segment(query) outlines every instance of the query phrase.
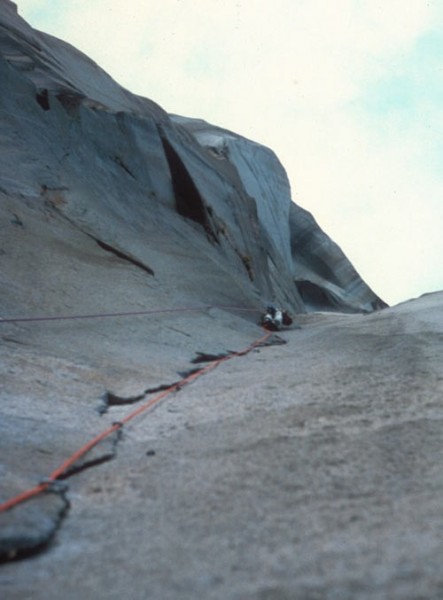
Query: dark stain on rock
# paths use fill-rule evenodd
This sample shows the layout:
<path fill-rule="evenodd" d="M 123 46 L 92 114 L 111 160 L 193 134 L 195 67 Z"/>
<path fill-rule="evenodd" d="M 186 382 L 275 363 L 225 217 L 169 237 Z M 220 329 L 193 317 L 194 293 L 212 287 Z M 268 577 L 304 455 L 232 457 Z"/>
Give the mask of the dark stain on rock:
<path fill-rule="evenodd" d="M 66 111 L 66 112 L 71 113 L 76 111 L 80 105 L 85 99 L 85 95 L 77 92 L 73 90 L 64 90 L 59 92 L 56 96 L 57 99 Z"/>
<path fill-rule="evenodd" d="M 24 227 L 24 223 L 16 213 L 14 213 L 13 216 L 14 218 L 10 221 L 13 225 L 21 227 Z"/>
<path fill-rule="evenodd" d="M 50 109 L 49 97 L 48 90 L 44 89 L 42 90 L 36 94 L 36 100 L 37 102 L 44 111 L 49 111 Z"/>

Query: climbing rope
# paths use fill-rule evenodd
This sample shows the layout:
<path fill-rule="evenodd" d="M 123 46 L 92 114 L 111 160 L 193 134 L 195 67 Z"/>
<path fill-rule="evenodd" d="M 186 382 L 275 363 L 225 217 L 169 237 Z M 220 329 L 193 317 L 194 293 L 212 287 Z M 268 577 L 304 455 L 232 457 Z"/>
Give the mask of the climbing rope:
<path fill-rule="evenodd" d="M 263 335 L 242 350 L 229 353 L 210 362 L 204 367 L 190 373 L 132 411 L 119 421 L 114 423 L 103 431 L 91 439 L 60 464 L 49 476 L 30 489 L 24 491 L 0 504 L 0 513 L 8 510 L 46 491 L 66 491 L 65 488 L 60 488 L 60 480 L 70 477 L 69 469 L 73 467 L 77 461 L 83 457 L 92 449 L 103 440 L 119 430 L 128 422 L 157 405 L 169 395 L 187 385 L 216 368 L 222 363 L 236 357 L 244 356 L 259 346 L 265 343 L 273 333 L 267 330 Z M 211 306 L 189 309 L 168 309 L 160 311 L 144 311 L 144 314 L 151 314 L 155 312 L 168 312 L 182 310 L 201 310 L 215 307 Z M 54 317 L 45 318 L 41 317 L 37 320 L 53 320 Z M 125 316 L 134 313 L 124 313 Z M 73 318 L 86 318 L 78 316 Z M 102 316 L 112 316 L 110 315 L 98 315 Z"/>
<path fill-rule="evenodd" d="M 257 308 L 247 308 L 238 306 L 222 305 L 205 305 L 201 306 L 160 309 L 156 309 L 141 311 L 135 311 L 111 313 L 100 313 L 94 314 L 72 315 L 46 316 L 48 315 L 28 317 L 10 317 L 4 318 L 0 317 L 0 324 L 5 323 L 30 322 L 49 321 L 79 320 L 86 319 L 116 318 L 117 317 L 142 316 L 158 314 L 188 312 L 197 312 L 211 309 L 232 310 L 247 312 L 257 312 Z"/>

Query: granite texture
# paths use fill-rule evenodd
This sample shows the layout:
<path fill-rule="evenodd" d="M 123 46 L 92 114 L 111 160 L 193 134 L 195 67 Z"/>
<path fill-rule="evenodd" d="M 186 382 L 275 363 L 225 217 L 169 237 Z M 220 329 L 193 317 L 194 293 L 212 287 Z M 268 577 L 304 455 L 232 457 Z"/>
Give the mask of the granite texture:
<path fill-rule="evenodd" d="M 2 86 L 0 105 L 2 147 L 8 150 L 0 154 L 0 191 L 9 197 L 12 216 L 29 208 L 42 220 L 51 217 L 65 220 L 67 229 L 72 228 L 144 266 L 165 291 L 173 288 L 181 299 L 223 304 L 223 295 L 229 290 L 232 302 L 258 306 L 274 301 L 297 313 L 312 308 L 312 300 L 306 292 L 307 282 L 325 292 L 316 296 L 324 309 L 348 311 L 369 311 L 385 305 L 361 279 L 339 248 L 321 230 L 308 213 L 292 203 L 289 183 L 284 169 L 272 151 L 240 136 L 198 120 L 168 115 L 159 106 L 122 88 L 93 62 L 70 45 L 32 29 L 17 15 L 11 2 L 1 0 L 0 75 Z M 176 255 L 184 256 L 183 245 L 206 266 L 195 268 L 194 257 L 189 262 L 184 279 L 176 277 Z M 207 271 L 219 281 L 209 291 L 199 278 Z M 33 311 L 33 305 L 22 305 L 23 312 Z"/>
<path fill-rule="evenodd" d="M 93 62 L 66 43 L 33 30 L 18 15 L 14 3 L 0 0 L 0 502 L 45 479 L 70 453 L 196 365 L 195 361 L 244 349 L 264 333 L 256 324 L 267 302 L 275 301 L 293 313 L 295 324 L 255 351 L 228 361 L 124 427 L 122 437 L 113 436 L 101 443 L 65 484 L 0 515 L 1 599 L 130 599 L 311 600 L 437 600 L 443 596 L 442 491 L 443 294 L 436 293 L 389 308 L 368 288 L 337 245 L 323 232 L 310 213 L 293 203 L 286 174 L 273 151 L 234 133 L 195 119 L 166 114 L 156 103 L 125 91 Z M 99 315 L 103 317 L 44 321 L 10 320 L 19 317 Z"/>

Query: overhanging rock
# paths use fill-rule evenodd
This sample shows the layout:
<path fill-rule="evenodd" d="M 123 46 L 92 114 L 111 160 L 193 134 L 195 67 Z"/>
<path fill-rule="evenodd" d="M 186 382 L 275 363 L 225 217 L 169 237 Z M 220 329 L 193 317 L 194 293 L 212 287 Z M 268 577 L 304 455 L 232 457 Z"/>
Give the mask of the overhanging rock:
<path fill-rule="evenodd" d="M 385 305 L 365 284 L 347 259 L 307 212 L 292 203 L 289 183 L 283 167 L 271 150 L 233 133 L 198 120 L 169 115 L 155 103 L 126 91 L 86 56 L 65 42 L 32 29 L 17 13 L 13 2 L 1 0 L 0 74 L 3 81 L 0 114 L 4 146 L 9 149 L 0 156 L 0 190 L 12 200 L 14 213 L 29 205 L 42 216 L 54 210 L 86 234 L 162 275 L 161 287 L 194 300 L 217 301 L 229 291 L 230 300 L 258 307 L 272 300 L 297 313 L 314 308 L 367 312 Z M 215 278 L 210 289 L 198 278 L 191 292 L 196 257 Z M 185 256 L 184 246 L 194 254 L 179 270 L 187 273 L 184 284 L 176 278 L 177 255 Z"/>

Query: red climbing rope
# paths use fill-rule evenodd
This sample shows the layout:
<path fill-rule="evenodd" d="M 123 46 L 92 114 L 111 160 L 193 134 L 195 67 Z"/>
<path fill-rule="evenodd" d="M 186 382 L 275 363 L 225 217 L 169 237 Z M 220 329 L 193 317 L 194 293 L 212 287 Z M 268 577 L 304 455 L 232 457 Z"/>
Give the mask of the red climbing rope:
<path fill-rule="evenodd" d="M 63 462 L 44 480 L 35 486 L 23 492 L 0 504 L 0 512 L 6 511 L 23 502 L 44 492 L 49 489 L 61 479 L 67 477 L 68 470 L 81 458 L 85 455 L 100 442 L 107 437 L 118 430 L 124 425 L 142 413 L 152 408 L 173 392 L 194 381 L 198 378 L 212 370 L 222 363 L 236 357 L 244 356 L 265 342 L 272 335 L 272 331 L 267 331 L 264 335 L 257 339 L 244 349 L 236 352 L 232 352 L 222 357 L 216 359 L 212 361 L 205 366 L 184 377 L 128 414 L 118 422 L 114 423 L 109 427 L 90 440 L 75 452 Z M 154 311 L 157 312 L 168 312 L 166 311 Z"/>

